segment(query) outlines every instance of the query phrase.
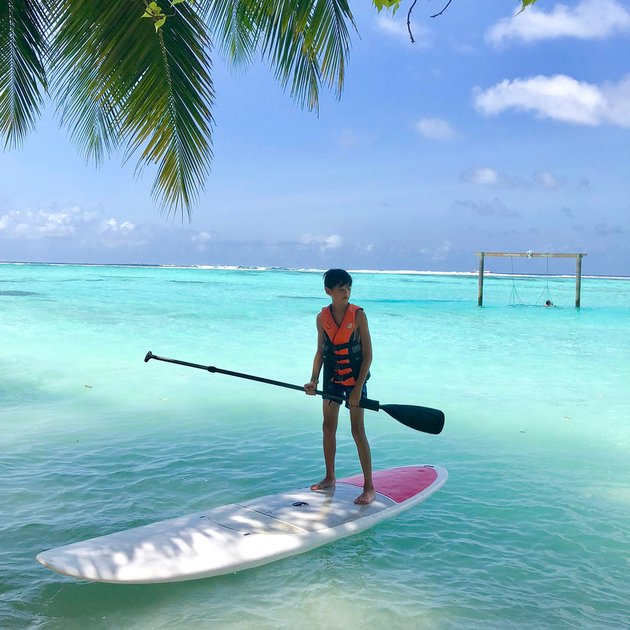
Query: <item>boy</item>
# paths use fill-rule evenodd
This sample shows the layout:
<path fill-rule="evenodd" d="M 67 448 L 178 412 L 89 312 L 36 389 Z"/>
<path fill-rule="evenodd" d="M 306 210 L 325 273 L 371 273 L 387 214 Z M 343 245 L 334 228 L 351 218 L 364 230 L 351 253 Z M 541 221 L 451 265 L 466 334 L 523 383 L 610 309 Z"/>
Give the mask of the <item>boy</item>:
<path fill-rule="evenodd" d="M 336 433 L 340 403 L 326 398 L 326 394 L 343 397 L 350 412 L 351 426 L 364 478 L 363 492 L 354 500 L 356 504 L 369 505 L 375 498 L 372 476 L 371 453 L 364 427 L 364 409 L 358 406 L 361 397 L 367 397 L 366 381 L 369 377 L 369 370 L 372 360 L 372 348 L 367 319 L 363 309 L 349 302 L 353 278 L 343 269 L 331 269 L 324 274 L 325 291 L 332 302 L 317 315 L 316 322 L 318 336 L 317 351 L 314 357 L 311 380 L 303 386 L 307 395 L 315 395 L 321 368 L 324 367 L 323 389 L 323 447 L 326 471 L 325 478 L 310 487 L 314 491 L 329 488 L 335 484 Z"/>

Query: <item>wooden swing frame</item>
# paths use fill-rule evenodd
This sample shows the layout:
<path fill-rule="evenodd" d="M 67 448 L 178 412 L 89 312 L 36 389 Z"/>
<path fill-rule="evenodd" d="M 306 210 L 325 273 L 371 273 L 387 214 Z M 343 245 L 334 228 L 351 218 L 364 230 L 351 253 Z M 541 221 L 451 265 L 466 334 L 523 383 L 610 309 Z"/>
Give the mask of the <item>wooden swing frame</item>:
<path fill-rule="evenodd" d="M 518 253 L 508 252 L 478 252 L 479 262 L 478 285 L 478 306 L 483 306 L 483 291 L 484 265 L 486 257 L 535 258 L 575 258 L 576 262 L 576 267 L 575 278 L 576 282 L 575 287 L 575 307 L 579 309 L 581 301 L 581 290 L 582 258 L 588 253 L 544 253 L 527 251 Z"/>

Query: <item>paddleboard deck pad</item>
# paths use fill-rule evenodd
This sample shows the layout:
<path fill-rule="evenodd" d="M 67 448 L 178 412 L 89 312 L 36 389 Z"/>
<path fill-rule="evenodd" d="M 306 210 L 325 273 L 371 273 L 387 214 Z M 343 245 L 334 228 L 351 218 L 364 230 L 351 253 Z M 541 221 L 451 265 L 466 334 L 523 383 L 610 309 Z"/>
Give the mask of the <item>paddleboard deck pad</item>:
<path fill-rule="evenodd" d="M 240 571 L 304 552 L 340 538 L 360 532 L 423 501 L 446 482 L 448 474 L 444 468 L 425 465 L 416 465 L 388 469 L 373 473 L 376 497 L 370 505 L 356 505 L 354 500 L 361 491 L 363 480 L 362 474 L 337 480 L 336 485 L 326 490 L 312 491 L 308 488 L 219 507 L 213 509 L 59 547 L 40 553 L 36 559 L 43 565 L 64 575 L 97 582 L 138 584 L 190 580 Z"/>

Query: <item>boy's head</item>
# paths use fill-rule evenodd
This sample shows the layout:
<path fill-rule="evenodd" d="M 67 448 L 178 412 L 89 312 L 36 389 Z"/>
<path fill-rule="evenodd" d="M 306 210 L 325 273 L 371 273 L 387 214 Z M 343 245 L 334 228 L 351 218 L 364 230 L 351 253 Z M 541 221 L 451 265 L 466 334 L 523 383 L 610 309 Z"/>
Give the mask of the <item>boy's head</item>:
<path fill-rule="evenodd" d="M 343 286 L 352 287 L 352 278 L 348 272 L 342 269 L 330 269 L 323 275 L 325 288 L 332 289 Z"/>

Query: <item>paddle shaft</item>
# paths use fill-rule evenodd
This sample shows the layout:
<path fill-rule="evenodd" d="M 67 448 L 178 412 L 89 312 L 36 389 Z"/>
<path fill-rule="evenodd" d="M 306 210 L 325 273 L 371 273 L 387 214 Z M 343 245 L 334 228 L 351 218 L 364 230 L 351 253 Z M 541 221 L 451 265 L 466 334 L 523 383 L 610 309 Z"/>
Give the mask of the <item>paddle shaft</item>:
<path fill-rule="evenodd" d="M 204 370 L 213 373 L 218 373 L 272 385 L 304 392 L 304 387 L 297 385 L 266 378 L 233 371 L 223 369 L 212 366 L 207 366 L 180 360 L 163 357 L 153 354 L 150 350 L 145 357 L 145 362 L 152 359 Z M 378 401 L 373 400 L 366 398 L 361 398 L 359 406 L 370 410 L 379 411 L 380 405 Z M 328 399 L 330 399 L 341 403 L 345 401 L 342 397 L 329 394 L 325 394 L 322 390 L 315 390 L 314 394 L 324 396 Z"/>
<path fill-rule="evenodd" d="M 390 404 L 382 405 L 377 401 L 362 397 L 359 402 L 360 407 L 375 411 L 382 410 L 399 422 L 415 430 L 437 435 L 442 431 L 444 424 L 444 414 L 441 410 L 425 407 L 408 405 Z M 149 351 L 143 359 L 147 362 L 152 359 L 199 369 L 213 373 L 218 373 L 254 381 L 304 392 L 304 387 L 271 379 L 223 369 L 212 366 L 207 366 L 190 362 L 158 356 Z M 315 394 L 322 396 L 327 400 L 332 400 L 340 403 L 344 402 L 344 398 L 326 393 L 320 390 L 315 390 Z"/>

